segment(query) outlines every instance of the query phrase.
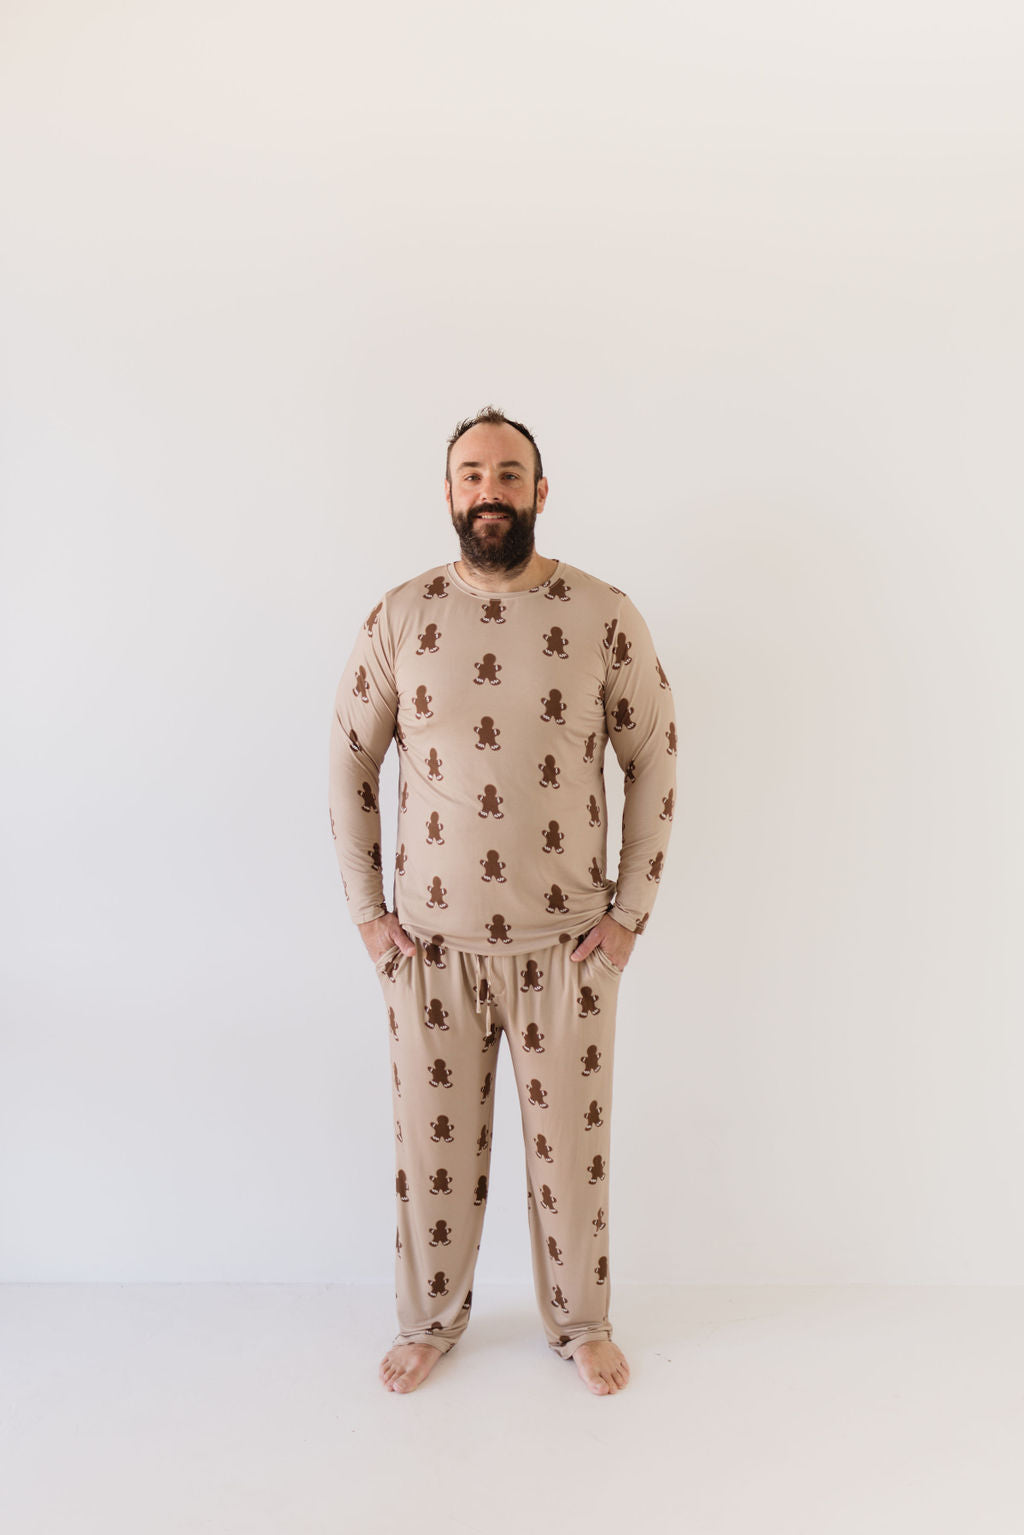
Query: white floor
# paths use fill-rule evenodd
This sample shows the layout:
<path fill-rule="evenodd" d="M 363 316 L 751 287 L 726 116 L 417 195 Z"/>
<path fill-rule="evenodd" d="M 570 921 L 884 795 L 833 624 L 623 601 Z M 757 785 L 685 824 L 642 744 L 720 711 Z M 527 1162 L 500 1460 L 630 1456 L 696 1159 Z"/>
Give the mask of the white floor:
<path fill-rule="evenodd" d="M 416 1392 L 400 1397 L 379 1385 L 376 1367 L 395 1330 L 391 1288 L 287 1285 L 10 1285 L 0 1287 L 0 1525 L 5 1535 L 150 1535 L 203 1531 L 215 1535 L 392 1535 L 448 1535 L 665 1529 L 690 1535 L 1018 1535 L 1024 1531 L 1024 1290 L 1005 1288 L 634 1287 L 619 1284 L 612 1305 L 613 1334 L 631 1362 L 632 1384 L 612 1398 L 595 1398 L 542 1340 L 531 1291 L 519 1286 L 484 1286 L 475 1297 L 469 1332 Z"/>

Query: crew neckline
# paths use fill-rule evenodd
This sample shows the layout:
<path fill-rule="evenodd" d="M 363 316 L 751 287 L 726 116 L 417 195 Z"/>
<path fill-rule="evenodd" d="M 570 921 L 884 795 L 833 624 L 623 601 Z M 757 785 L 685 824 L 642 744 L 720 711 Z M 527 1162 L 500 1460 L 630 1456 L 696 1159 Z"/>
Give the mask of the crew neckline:
<path fill-rule="evenodd" d="M 541 592 L 563 573 L 565 563 L 559 559 L 553 571 L 546 580 L 533 587 L 509 591 L 488 591 L 472 586 L 461 577 L 455 568 L 455 562 L 448 562 L 445 567 L 449 579 L 461 590 L 472 596 L 485 600 L 496 597 L 503 601 L 533 595 Z"/>

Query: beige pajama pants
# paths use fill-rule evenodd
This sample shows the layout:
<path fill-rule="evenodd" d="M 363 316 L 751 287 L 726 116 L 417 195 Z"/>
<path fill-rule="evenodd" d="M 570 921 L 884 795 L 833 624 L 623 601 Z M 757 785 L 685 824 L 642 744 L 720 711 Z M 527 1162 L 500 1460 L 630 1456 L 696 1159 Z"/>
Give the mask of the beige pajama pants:
<path fill-rule="evenodd" d="M 584 1342 L 609 1338 L 608 1190 L 614 1032 L 620 975 L 599 945 L 581 962 L 568 958 L 584 935 L 529 953 L 480 955 L 417 939 L 413 956 L 393 945 L 375 962 L 389 1018 L 396 1156 L 396 1298 L 400 1330 L 393 1343 L 424 1342 L 447 1352 L 469 1324 L 473 1279 L 486 1206 L 496 1072 L 502 1033 L 508 1041 L 521 1109 L 526 1155 L 529 1222 L 535 1290 L 548 1345 L 566 1359 Z"/>

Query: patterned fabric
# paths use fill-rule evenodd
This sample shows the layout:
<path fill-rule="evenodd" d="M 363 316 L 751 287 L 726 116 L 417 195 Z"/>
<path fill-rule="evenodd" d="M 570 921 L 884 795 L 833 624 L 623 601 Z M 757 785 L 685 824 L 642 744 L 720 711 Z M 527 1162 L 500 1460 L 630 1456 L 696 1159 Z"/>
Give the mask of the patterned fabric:
<path fill-rule="evenodd" d="M 330 734 L 329 801 L 331 828 L 351 919 L 360 924 L 385 912 L 378 795 L 380 766 L 393 738 L 399 749 L 399 796 L 392 906 L 409 936 L 475 953 L 517 954 L 565 941 L 571 932 L 592 927 L 607 911 L 631 932 L 642 933 L 654 906 L 671 830 L 676 781 L 676 728 L 671 690 L 646 623 L 624 591 L 560 560 L 549 579 L 525 591 L 487 595 L 463 581 L 452 564 L 440 565 L 387 591 L 366 616 L 337 689 Z M 607 872 L 607 815 L 603 763 L 608 740 L 625 775 L 621 854 L 615 880 Z"/>
<path fill-rule="evenodd" d="M 396 1167 L 395 1289 L 399 1329 L 393 1343 L 428 1343 L 445 1352 L 459 1340 L 470 1319 L 473 1280 L 486 1210 L 498 1061 L 502 1034 L 506 1039 L 519 1098 L 526 1151 L 527 1201 L 535 1292 L 548 1347 L 568 1359 L 582 1343 L 610 1338 L 609 1171 L 615 1019 L 621 975 L 598 944 L 582 961 L 570 961 L 573 939 L 529 954 L 469 954 L 441 945 L 418 946 L 411 956 L 393 944 L 375 963 L 389 1018 Z"/>

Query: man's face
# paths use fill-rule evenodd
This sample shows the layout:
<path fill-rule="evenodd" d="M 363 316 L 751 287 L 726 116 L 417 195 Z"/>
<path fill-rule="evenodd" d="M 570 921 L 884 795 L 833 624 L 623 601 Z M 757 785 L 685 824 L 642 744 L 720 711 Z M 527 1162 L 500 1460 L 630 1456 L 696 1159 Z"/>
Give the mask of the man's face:
<path fill-rule="evenodd" d="M 529 440 L 508 424 L 481 423 L 463 434 L 451 448 L 451 485 L 445 482 L 446 497 L 465 561 L 478 567 L 511 569 L 527 563 L 534 551 L 534 523 L 547 495 L 547 481 L 543 476 L 534 488 L 534 449 Z"/>

